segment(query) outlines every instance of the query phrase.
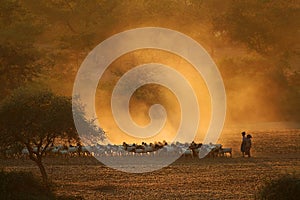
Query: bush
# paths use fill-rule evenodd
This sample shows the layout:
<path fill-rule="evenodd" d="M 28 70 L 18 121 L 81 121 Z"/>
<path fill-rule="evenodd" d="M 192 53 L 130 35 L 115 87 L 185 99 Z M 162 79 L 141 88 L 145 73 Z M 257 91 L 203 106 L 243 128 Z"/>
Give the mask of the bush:
<path fill-rule="evenodd" d="M 61 197 L 55 196 L 55 195 L 50 189 L 46 187 L 35 177 L 34 177 L 32 173 L 26 172 L 6 172 L 2 170 L 0 172 L 0 199 L 11 200 L 63 200 L 67 200 L 76 199 L 73 197 Z"/>
<path fill-rule="evenodd" d="M 268 181 L 265 184 L 260 190 L 256 197 L 256 199 L 267 200 L 298 200 L 300 196 L 300 179 L 294 175 L 284 175 L 280 177 L 279 178 Z"/>
<path fill-rule="evenodd" d="M 41 184 L 40 181 L 33 176 L 32 173 L 24 172 L 4 172 L 3 169 L 0 173 L 0 199 L 18 199 L 22 200 L 33 199 L 31 200 L 39 199 L 43 200 L 44 199 L 55 199 L 55 198 L 52 192 Z"/>

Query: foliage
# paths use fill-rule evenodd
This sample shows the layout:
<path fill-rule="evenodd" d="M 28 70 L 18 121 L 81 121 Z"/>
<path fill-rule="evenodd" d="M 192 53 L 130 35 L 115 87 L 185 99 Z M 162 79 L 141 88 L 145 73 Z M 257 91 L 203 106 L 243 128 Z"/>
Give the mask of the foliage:
<path fill-rule="evenodd" d="M 44 149 L 55 142 L 53 141 L 58 138 L 77 138 L 77 137 L 73 123 L 71 99 L 66 97 L 56 95 L 46 89 L 44 90 L 37 86 L 27 86 L 29 87 L 24 87 L 17 90 L 9 97 L 5 99 L 0 108 L 0 126 L 3 131 L 2 136 L 2 141 L 6 141 L 8 145 L 18 142 L 23 144 L 29 147 L 35 145 L 40 148 Z"/>
<path fill-rule="evenodd" d="M 236 78 L 240 78 L 244 76 L 252 81 L 252 85 L 258 84 L 255 80 L 260 79 L 262 87 L 256 89 L 260 96 L 265 100 L 265 104 L 269 103 L 271 98 L 274 109 L 278 114 L 277 120 L 293 120 L 297 121 L 300 119 L 299 110 L 300 86 L 297 82 L 298 78 L 294 75 L 299 73 L 299 38 L 298 36 L 299 28 L 298 24 L 300 15 L 298 2 L 291 0 L 286 1 L 282 0 L 277 1 L 261 0 L 249 0 L 245 1 L 242 0 L 230 1 L 223 9 L 213 12 L 212 22 L 214 31 L 224 40 L 229 40 L 238 46 L 243 46 L 247 47 L 249 52 L 262 58 L 267 61 L 263 64 L 256 62 L 245 68 L 243 64 L 236 65 Z M 261 79 L 259 76 L 265 77 Z M 231 89 L 229 92 L 233 92 Z"/>
<path fill-rule="evenodd" d="M 200 0 L 152 0 L 127 1 L 105 0 L 67 0 L 44 1 L 34 0 L 2 0 L 0 7 L 0 58 L 0 91 L 3 96 L 7 96 L 14 89 L 39 78 L 61 94 L 71 94 L 73 81 L 80 64 L 89 51 L 103 40 L 116 33 L 129 29 L 148 26 L 170 28 L 187 34 L 207 48 L 211 48 L 211 53 L 215 55 L 214 60 L 218 62 L 228 56 L 234 59 L 239 58 L 242 52 L 245 56 L 248 52 L 264 57 L 269 65 L 262 65 L 258 62 L 254 62 L 246 68 L 241 65 L 237 65 L 234 79 L 242 76 L 248 77 L 249 82 L 248 86 L 257 83 L 257 74 L 270 81 L 270 88 L 277 89 L 276 104 L 274 108 L 282 118 L 276 120 L 300 120 L 299 111 L 293 109 L 299 107 L 300 88 L 299 81 L 299 36 L 299 2 L 292 0 L 280 0 L 276 1 L 262 0 L 229 0 L 221 3 L 217 0 L 204 1 Z M 153 87 L 139 90 L 136 96 L 139 101 L 146 101 L 151 98 Z M 247 93 L 237 83 L 226 88 L 228 92 Z M 264 87 L 255 89 L 266 105 L 270 100 L 269 96 L 264 96 L 265 92 Z M 244 108 L 240 112 L 233 111 L 240 116 L 253 111 L 245 105 L 240 106 Z M 223 77 L 225 84 L 232 81 L 232 74 Z M 165 97 L 163 92 L 159 91 L 161 95 L 156 99 L 161 102 Z M 250 68 L 254 68 L 257 73 L 247 72 Z M 129 59 L 127 63 L 134 64 L 135 60 Z M 267 67 L 269 72 L 261 74 Z M 111 90 L 113 85 L 106 84 Z M 258 121 L 262 115 L 256 115 Z M 49 52 L 56 57 L 49 57 Z M 232 87 L 239 91 L 231 91 Z M 63 82 L 65 87 L 60 87 Z M 231 106 L 236 106 L 235 101 Z M 280 84 L 279 89 L 275 87 Z M 240 103 L 244 99 L 239 99 Z M 263 115 L 268 115 L 267 111 Z"/>
<path fill-rule="evenodd" d="M 80 141 L 85 145 L 92 145 L 97 143 L 106 139 L 105 136 L 105 132 L 97 123 L 97 118 L 87 119 L 83 117 L 85 114 L 84 107 L 81 103 L 79 97 L 74 97 L 73 102 L 73 119 L 77 121 L 77 125 L 76 128 L 78 133 L 80 133 Z"/>
<path fill-rule="evenodd" d="M 51 63 L 50 59 L 45 52 L 41 50 L 41 48 L 36 46 L 36 43 L 43 29 L 42 21 L 35 16 L 18 1 L 8 0 L 2 0 L 0 6 L 0 57 L 0 92 L 3 96 L 7 96 L 10 92 L 26 83 L 31 82 L 39 77 L 45 66 L 49 67 Z"/>
<path fill-rule="evenodd" d="M 49 90 L 45 89 L 41 86 L 31 85 L 32 86 L 22 87 L 15 91 L 11 96 L 6 98 L 2 103 L 0 107 L 0 146 L 8 149 L 17 144 L 24 146 L 28 149 L 30 159 L 34 161 L 40 169 L 44 181 L 47 182 L 47 175 L 43 165 L 42 164 L 42 158 L 53 144 L 54 146 L 55 140 L 64 141 L 74 140 L 79 142 L 79 138 L 75 128 L 73 119 L 71 98 L 56 95 Z M 79 116 L 83 124 L 93 130 L 96 128 L 92 125 L 91 127 L 89 122 L 85 119 L 84 114 L 79 108 L 73 108 L 80 110 L 76 112 L 79 119 Z M 102 132 L 99 133 L 101 136 Z"/>
<path fill-rule="evenodd" d="M 37 179 L 31 174 L 33 173 L 25 172 L 6 172 L 2 170 L 0 172 L 0 199 L 13 200 L 17 199 L 20 200 L 52 200 L 56 199 L 63 200 L 80 199 L 78 198 L 68 197 L 64 197 L 56 196 L 50 189 L 46 187 Z"/>
<path fill-rule="evenodd" d="M 224 13 L 215 17 L 213 23 L 216 29 L 228 35 L 233 41 L 242 43 L 261 54 L 265 54 L 287 52 L 295 54 L 297 50 L 297 42 L 299 42 L 297 35 L 298 30 L 299 8 L 295 2 L 291 0 L 287 1 L 279 0 L 281 1 L 267 1 L 257 0 L 253 1 L 249 0 L 247 1 L 237 0 L 239 1 L 232 2 L 224 12 Z"/>
<path fill-rule="evenodd" d="M 31 173 L 21 172 L 7 172 L 1 171 L 0 174 L 0 199 L 50 199 L 54 199 L 54 194 L 51 193 L 48 188 L 44 187 Z"/>
<path fill-rule="evenodd" d="M 265 184 L 260 190 L 258 194 L 256 195 L 256 199 L 267 200 L 295 200 L 299 198 L 300 194 L 300 181 L 299 177 L 296 177 L 296 175 L 284 175 L 276 179 L 271 180 L 265 183 Z"/>

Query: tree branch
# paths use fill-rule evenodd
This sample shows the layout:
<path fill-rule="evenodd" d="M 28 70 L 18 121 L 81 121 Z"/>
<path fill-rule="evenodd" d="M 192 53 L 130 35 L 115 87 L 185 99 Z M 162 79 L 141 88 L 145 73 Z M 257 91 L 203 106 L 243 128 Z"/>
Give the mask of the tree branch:
<path fill-rule="evenodd" d="M 25 143 L 25 145 L 28 150 L 29 154 L 29 158 L 34 161 L 37 162 L 38 161 L 37 156 L 37 154 L 35 158 L 34 153 L 34 152 L 32 147 L 31 147 L 29 143 Z"/>

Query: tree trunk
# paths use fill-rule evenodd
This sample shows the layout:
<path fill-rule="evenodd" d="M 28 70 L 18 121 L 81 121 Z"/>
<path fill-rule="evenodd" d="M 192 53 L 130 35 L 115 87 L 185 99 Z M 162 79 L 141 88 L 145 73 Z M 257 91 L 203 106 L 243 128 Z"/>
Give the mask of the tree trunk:
<path fill-rule="evenodd" d="M 48 177 L 45 169 L 41 160 L 42 159 L 37 159 L 36 162 L 40 170 L 42 177 L 43 182 L 48 188 Z"/>

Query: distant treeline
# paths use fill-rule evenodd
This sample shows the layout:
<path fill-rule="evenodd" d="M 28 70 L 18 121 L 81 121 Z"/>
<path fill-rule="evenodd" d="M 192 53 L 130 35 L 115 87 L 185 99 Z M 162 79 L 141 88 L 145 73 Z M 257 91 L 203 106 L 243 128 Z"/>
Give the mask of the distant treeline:
<path fill-rule="evenodd" d="M 184 33 L 195 39 L 206 48 L 217 64 L 224 79 L 228 101 L 228 121 L 300 121 L 299 30 L 299 2 L 292 0 L 279 0 L 275 1 L 263 0 L 231 0 L 222 2 L 215 0 L 151 0 L 128 1 L 106 0 L 55 0 L 49 1 L 27 0 L 2 0 L 0 6 L 0 92 L 3 97 L 8 96 L 13 90 L 31 82 L 38 82 L 49 85 L 57 93 L 71 95 L 72 86 L 76 73 L 87 53 L 103 40 L 116 33 L 133 28 L 149 26 L 158 26 L 173 29 Z M 153 96 L 150 90 L 157 86 L 144 88 L 133 100 L 149 102 L 153 98 L 158 101 L 167 101 L 162 94 Z M 107 80 L 103 90 L 112 90 L 113 86 L 110 81 L 117 79 L 125 73 L 125 67 L 115 71 L 111 71 L 111 77 Z M 132 56 L 124 62 L 130 65 L 143 58 Z"/>

